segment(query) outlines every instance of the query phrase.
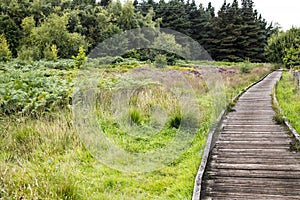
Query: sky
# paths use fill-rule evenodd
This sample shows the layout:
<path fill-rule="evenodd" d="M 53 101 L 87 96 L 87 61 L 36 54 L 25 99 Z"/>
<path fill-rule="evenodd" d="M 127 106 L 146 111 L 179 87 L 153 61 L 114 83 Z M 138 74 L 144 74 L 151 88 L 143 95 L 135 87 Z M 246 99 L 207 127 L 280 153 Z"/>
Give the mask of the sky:
<path fill-rule="evenodd" d="M 287 30 L 291 28 L 293 26 L 300 27 L 300 1 L 298 0 L 253 0 L 255 8 L 262 16 L 264 18 L 269 22 L 278 23 L 283 30 Z M 206 8 L 208 3 L 208 2 L 212 2 L 213 8 L 214 6 L 217 12 L 224 2 L 224 0 L 195 0 L 198 6 L 201 2 Z M 230 3 L 234 2 L 232 1 L 234 0 L 228 0 L 225 2 Z M 241 6 L 241 1 L 239 1 L 239 5 Z"/>

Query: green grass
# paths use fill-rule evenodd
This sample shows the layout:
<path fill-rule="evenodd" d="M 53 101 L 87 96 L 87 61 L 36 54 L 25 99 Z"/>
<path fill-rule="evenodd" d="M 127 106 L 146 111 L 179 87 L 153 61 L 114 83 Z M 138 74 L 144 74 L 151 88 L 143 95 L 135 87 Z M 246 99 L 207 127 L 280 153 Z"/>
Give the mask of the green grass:
<path fill-rule="evenodd" d="M 300 114 L 299 116 L 300 110 L 300 92 L 295 79 L 294 79 L 292 74 L 289 72 L 283 72 L 282 78 L 279 82 L 276 87 L 276 96 L 278 100 L 279 104 L 282 109 L 282 113 L 288 120 L 296 130 L 299 134 L 300 132 Z"/>
<path fill-rule="evenodd" d="M 202 78 L 187 74 L 187 79 L 192 88 L 198 91 L 197 97 L 201 114 L 200 119 L 201 123 L 189 147 L 178 157 L 165 167 L 146 173 L 123 173 L 99 162 L 83 145 L 75 128 L 71 112 L 68 108 L 68 101 L 63 101 L 57 110 L 40 109 L 47 111 L 40 115 L 31 116 L 28 112 L 21 114 L 11 112 L 7 113 L 1 110 L 0 117 L 0 199 L 104 199 L 157 199 L 161 200 L 172 199 L 191 199 L 193 189 L 194 179 L 201 161 L 201 155 L 206 143 L 206 137 L 210 127 L 213 109 L 212 98 L 209 94 Z M 161 131 L 151 138 L 145 137 L 133 137 L 115 123 L 109 111 L 111 95 L 110 91 L 118 84 L 117 75 L 130 72 L 131 68 L 140 67 L 135 64 L 133 67 L 122 67 L 106 68 L 104 76 L 99 82 L 99 87 L 104 92 L 97 95 L 99 108 L 104 108 L 104 112 L 97 113 L 98 121 L 103 127 L 107 136 L 117 144 L 128 151 L 135 153 L 160 149 L 172 141 L 177 130 L 179 121 L 185 118 L 193 120 L 191 116 L 184 116 L 178 109 L 176 99 L 161 88 L 151 87 L 138 90 L 134 98 L 130 99 L 130 108 L 125 118 L 131 120 L 133 126 L 152 126 L 150 114 L 158 112 L 153 105 L 157 105 L 165 109 L 166 115 L 172 117 L 158 120 L 153 124 L 160 127 Z M 239 71 L 239 66 L 231 66 L 230 69 L 235 73 L 222 73 L 227 97 L 227 102 L 243 88 L 264 75 L 270 70 L 271 66 L 253 66 L 250 73 L 244 74 Z M 66 79 L 70 81 L 69 85 L 64 85 L 66 92 L 73 87 L 72 78 L 75 71 L 66 67 L 50 68 L 42 62 L 30 64 L 37 67 L 41 66 L 37 73 L 42 73 L 40 77 L 47 81 L 45 74 L 53 73 L 58 83 Z M 183 67 L 167 67 L 161 70 L 174 70 L 182 72 L 190 72 L 194 67 Z M 1 75 L 9 76 L 15 74 L 15 70 L 7 70 L 10 64 L 5 64 Z M 18 88 L 21 93 L 34 90 L 34 87 Z M 15 82 L 8 79 L 8 83 L 2 80 L 1 84 L 6 85 L 14 83 L 11 87 L 15 87 Z M 38 96 L 43 89 L 44 85 L 40 85 L 40 89 L 35 92 L 32 96 Z M 26 76 L 26 69 L 16 73 Z M 60 96 L 64 92 L 58 91 L 56 95 Z M 55 76 L 63 72 L 64 76 Z M 151 90 L 153 96 L 146 92 Z M 23 69 L 28 65 L 23 63 Z M 165 122 L 166 126 L 162 125 L 161 121 Z"/>

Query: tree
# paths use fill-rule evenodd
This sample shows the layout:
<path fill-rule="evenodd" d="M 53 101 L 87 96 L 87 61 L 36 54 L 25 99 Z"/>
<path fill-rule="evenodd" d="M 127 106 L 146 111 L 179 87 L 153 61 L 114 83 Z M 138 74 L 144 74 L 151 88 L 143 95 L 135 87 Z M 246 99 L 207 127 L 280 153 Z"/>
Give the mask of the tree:
<path fill-rule="evenodd" d="M 285 55 L 283 59 L 283 62 L 288 69 L 292 68 L 296 66 L 300 66 L 300 50 L 299 46 L 298 48 L 291 47 L 288 49 L 286 49 L 286 51 Z"/>
<path fill-rule="evenodd" d="M 77 56 L 76 57 L 74 56 L 71 57 L 73 58 L 75 62 L 75 66 L 76 68 L 80 68 L 87 59 L 84 48 L 81 46 L 80 45 Z"/>
<path fill-rule="evenodd" d="M 164 1 L 144 0 L 140 2 L 136 0 L 128 0 L 123 4 L 118 0 L 12 0 L 1 0 L 0 7 L 0 34 L 4 34 L 13 56 L 37 59 L 43 58 L 51 52 L 51 48 L 54 44 L 59 51 L 57 57 L 66 58 L 77 53 L 79 46 L 89 47 L 87 53 L 99 44 L 113 35 L 129 29 L 147 27 L 156 27 L 169 28 L 192 37 L 211 53 L 214 59 L 220 60 L 239 61 L 250 59 L 252 61 L 265 61 L 263 51 L 268 39 L 276 30 L 263 19 L 256 11 L 252 0 L 242 0 L 241 9 L 236 0 L 231 4 L 225 3 L 215 17 L 215 9 L 210 2 L 206 7 L 196 5 L 195 0 L 176 0 Z M 146 38 L 152 38 L 146 33 L 137 33 L 135 41 L 131 39 L 135 44 L 145 42 Z M 177 36 L 175 40 L 182 44 L 186 43 L 186 38 Z M 140 55 L 148 53 L 140 51 Z M 150 36 L 153 31 L 149 31 Z"/>
<path fill-rule="evenodd" d="M 68 17 L 65 15 L 61 17 L 55 14 L 51 14 L 41 25 L 32 29 L 30 33 L 29 38 L 24 38 L 20 52 L 21 58 L 23 55 L 27 55 L 23 57 L 30 57 L 30 52 L 34 52 L 31 56 L 32 60 L 37 60 L 45 57 L 44 52 L 48 49 L 53 45 L 62 50 L 58 54 L 59 57 L 64 58 L 69 58 L 73 55 L 75 55 L 80 46 L 84 46 L 86 49 L 87 44 L 82 36 L 77 33 L 68 33 L 67 27 Z M 30 51 L 32 47 L 35 51 Z M 24 20 L 22 24 L 26 24 Z"/>
<path fill-rule="evenodd" d="M 110 4 L 111 0 L 101 0 L 100 3 L 100 5 L 104 7 L 104 8 L 108 8 L 106 7 Z"/>
<path fill-rule="evenodd" d="M 215 19 L 214 24 L 215 39 L 213 40 L 214 44 L 214 48 L 212 50 L 213 55 L 214 59 L 226 61 L 232 61 L 236 62 L 244 60 L 241 55 L 239 55 L 240 50 L 240 46 L 238 45 L 238 41 L 243 39 L 241 37 L 242 19 L 240 11 L 237 0 L 234 0 L 232 4 L 228 4 L 225 2 L 218 13 L 218 17 Z"/>
<path fill-rule="evenodd" d="M 284 65 L 289 68 L 296 66 L 300 64 L 300 29 L 296 28 L 291 28 L 291 29 L 285 32 L 279 32 L 271 36 L 265 49 L 265 54 L 269 62 L 280 63 L 286 64 Z"/>
<path fill-rule="evenodd" d="M 162 20 L 160 26 L 163 28 L 167 28 L 178 31 L 179 32 L 184 34 L 189 35 L 190 26 L 190 22 L 188 16 L 190 16 L 186 12 L 186 8 L 185 4 L 181 1 L 177 0 L 172 0 L 167 3 L 163 2 L 165 1 L 160 1 L 155 10 L 156 16 L 156 18 L 162 18 Z"/>
<path fill-rule="evenodd" d="M 257 13 L 253 8 L 254 4 L 252 0 L 242 0 L 242 4 L 241 13 L 243 22 L 242 35 L 242 40 L 239 41 L 239 45 L 241 46 L 241 56 L 245 59 L 243 60 L 257 61 L 255 62 L 263 61 L 258 59 L 259 55 L 263 55 L 263 48 L 260 47 L 260 43 L 259 39 L 261 33 L 260 30 L 261 30 L 257 22 Z"/>
<path fill-rule="evenodd" d="M 118 25 L 121 29 L 125 30 L 129 30 L 135 28 L 137 28 L 137 22 L 135 18 L 135 14 L 134 11 L 135 9 L 131 0 L 127 0 L 123 6 L 122 7 L 121 14 L 118 21 Z"/>
<path fill-rule="evenodd" d="M 13 57 L 17 55 L 17 49 L 19 45 L 20 31 L 19 27 L 17 25 L 13 19 L 8 15 L 0 15 L 0 34 L 4 34 L 6 37 L 6 39 L 11 49 Z"/>
<path fill-rule="evenodd" d="M 9 46 L 6 39 L 4 34 L 1 34 L 0 37 L 0 61 L 4 61 L 5 62 L 11 59 L 12 58 L 12 54 L 9 48 Z"/>

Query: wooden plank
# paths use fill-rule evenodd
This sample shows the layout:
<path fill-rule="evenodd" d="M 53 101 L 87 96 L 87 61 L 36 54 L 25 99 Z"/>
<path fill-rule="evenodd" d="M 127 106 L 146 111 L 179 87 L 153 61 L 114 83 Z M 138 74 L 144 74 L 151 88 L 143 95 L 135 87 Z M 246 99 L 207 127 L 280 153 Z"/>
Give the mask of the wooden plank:
<path fill-rule="evenodd" d="M 210 166 L 217 169 L 226 169 L 249 170 L 262 170 L 279 171 L 295 171 L 300 172 L 299 164 L 294 164 L 296 163 L 291 164 L 287 164 L 287 163 L 284 165 L 281 164 L 281 165 L 275 163 L 263 164 L 244 164 L 246 163 L 241 164 L 223 163 L 219 163 L 215 161 L 214 161 L 210 163 Z"/>
<path fill-rule="evenodd" d="M 293 190 L 286 186 L 280 186 L 282 187 L 271 185 L 267 185 L 270 187 L 266 187 L 268 186 L 264 184 L 258 185 L 252 184 L 254 185 L 227 185 L 219 184 L 215 184 L 209 189 L 208 189 L 209 187 L 206 188 L 206 189 L 211 190 L 212 190 L 212 188 L 221 192 L 238 193 L 236 192 L 243 193 L 254 193 L 264 195 L 286 195 L 288 191 L 288 195 L 293 196 L 298 196 L 300 195 L 300 191 L 298 187 L 297 189 L 297 185 L 293 185 Z M 284 182 L 281 183 L 284 184 Z"/>
<path fill-rule="evenodd" d="M 217 158 L 221 158 L 229 160 L 233 158 L 237 159 L 241 159 L 243 158 L 248 159 L 248 162 L 245 161 L 244 163 L 248 163 L 249 162 L 252 160 L 258 161 L 265 160 L 265 162 L 267 162 L 266 158 L 272 157 L 275 161 L 275 159 L 279 159 L 283 156 L 287 157 L 286 158 L 286 163 L 290 162 L 288 161 L 289 159 L 294 160 L 298 160 L 299 162 L 299 158 L 293 157 L 295 156 L 281 154 L 277 157 L 274 156 L 276 155 L 269 154 L 265 155 L 261 155 L 256 157 L 255 154 L 236 154 L 223 154 L 221 155 L 217 154 L 213 154 L 210 156 L 214 157 L 215 160 L 217 155 Z M 236 161 L 234 160 L 230 161 L 225 162 L 227 163 L 233 163 Z"/>
<path fill-rule="evenodd" d="M 258 155 L 256 152 L 223 152 L 221 153 L 217 151 L 219 150 L 213 150 L 211 154 L 212 156 L 217 155 L 221 156 L 225 158 L 227 157 L 231 157 L 242 158 L 242 157 L 249 158 L 256 158 L 260 159 L 261 158 L 265 158 L 269 157 L 285 159 L 288 158 L 292 158 L 299 159 L 299 155 L 298 155 L 295 152 L 294 155 L 288 152 L 275 152 L 277 153 L 268 152 L 262 153 Z M 296 158 L 296 154 L 297 156 Z"/>
<path fill-rule="evenodd" d="M 270 133 L 268 138 L 266 135 L 267 134 L 248 135 L 242 135 L 245 137 L 241 137 L 241 134 L 225 134 L 227 135 L 222 135 L 219 139 L 219 141 L 228 141 L 226 142 L 235 141 L 244 141 L 246 142 L 251 141 L 262 142 L 266 141 L 269 142 L 284 141 L 286 145 L 287 144 L 292 141 L 288 136 L 282 136 L 282 137 L 271 134 Z"/>
<path fill-rule="evenodd" d="M 260 148 L 244 149 L 236 149 L 224 148 L 220 148 L 216 147 L 218 152 L 221 153 L 227 152 L 232 153 L 240 153 L 238 154 L 245 153 L 252 153 L 259 154 L 268 153 L 272 153 L 276 155 L 278 153 L 288 153 L 289 151 L 288 149 L 284 148 L 279 148 L 281 149 L 275 148 L 270 149 Z"/>
<path fill-rule="evenodd" d="M 262 200 L 260 199 L 269 200 L 285 200 L 283 199 L 290 200 L 299 200 L 300 198 L 299 196 L 292 195 L 286 194 L 279 194 L 281 195 L 275 194 L 258 194 L 253 191 L 249 193 L 244 193 L 240 191 L 232 192 L 224 191 L 216 192 L 211 191 L 207 192 L 209 193 L 211 197 L 204 197 L 200 199 L 204 199 L 223 200 L 229 199 L 228 200 L 236 199 L 234 200 L 243 199 L 243 200 L 247 199 Z"/>
<path fill-rule="evenodd" d="M 228 145 L 238 146 L 243 145 L 253 145 L 266 146 L 271 145 L 269 146 L 277 145 L 284 146 L 288 146 L 287 140 L 270 140 L 264 139 L 266 140 L 252 141 L 254 140 L 244 141 L 246 140 L 241 141 L 237 141 L 229 140 L 230 141 L 224 140 L 220 140 L 216 143 L 220 146 L 225 145 L 225 146 Z"/>
<path fill-rule="evenodd" d="M 297 179 L 289 179 L 271 178 L 257 178 L 239 177 L 215 177 L 215 179 L 210 179 L 218 183 L 227 183 L 225 182 L 234 183 L 247 183 L 252 184 L 257 183 L 264 182 L 272 184 L 280 184 L 283 182 L 287 184 L 294 184 L 298 185 L 299 184 L 299 180 Z"/>
<path fill-rule="evenodd" d="M 252 157 L 241 157 L 231 156 L 233 157 L 227 156 L 228 157 L 223 156 L 221 157 L 217 155 L 213 155 L 212 157 L 213 161 L 211 162 L 223 163 L 223 164 L 227 163 L 234 164 L 267 164 L 274 165 L 278 164 L 283 165 L 288 164 L 293 164 L 297 163 L 300 159 L 298 159 L 298 160 L 293 157 L 286 158 L 284 159 L 280 158 L 266 157 L 262 158 Z"/>
<path fill-rule="evenodd" d="M 300 181 L 300 173 L 297 172 L 299 171 L 295 171 L 267 170 L 261 170 L 233 169 L 215 169 L 207 171 L 208 177 L 209 177 L 213 178 L 214 176 L 227 177 L 239 177 L 258 178 L 272 178 L 291 179 L 298 179 L 296 180 Z"/>

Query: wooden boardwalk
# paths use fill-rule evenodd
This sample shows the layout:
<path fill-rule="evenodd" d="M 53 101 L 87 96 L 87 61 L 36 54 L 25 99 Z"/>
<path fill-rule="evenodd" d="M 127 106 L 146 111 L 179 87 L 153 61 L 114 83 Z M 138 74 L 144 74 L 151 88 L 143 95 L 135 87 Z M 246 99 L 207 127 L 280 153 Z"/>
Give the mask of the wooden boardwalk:
<path fill-rule="evenodd" d="M 272 108 L 272 89 L 281 76 L 281 72 L 273 72 L 262 81 L 248 90 L 247 92 L 240 97 L 234 108 L 233 112 L 229 113 L 224 121 L 219 138 L 211 153 L 205 174 L 203 178 L 201 190 L 201 199 L 294 199 L 300 199 L 300 153 L 292 152 L 290 143 L 294 140 L 288 133 L 284 127 L 276 124 L 273 120 L 273 116 L 275 113 Z"/>

